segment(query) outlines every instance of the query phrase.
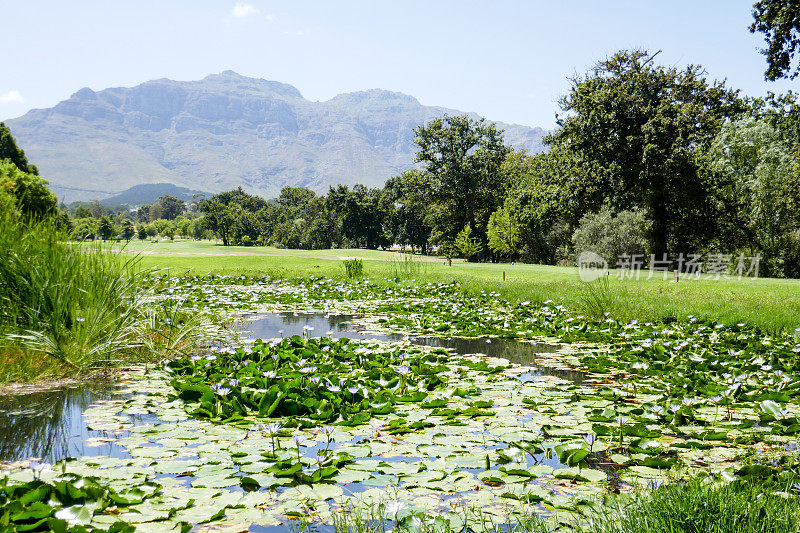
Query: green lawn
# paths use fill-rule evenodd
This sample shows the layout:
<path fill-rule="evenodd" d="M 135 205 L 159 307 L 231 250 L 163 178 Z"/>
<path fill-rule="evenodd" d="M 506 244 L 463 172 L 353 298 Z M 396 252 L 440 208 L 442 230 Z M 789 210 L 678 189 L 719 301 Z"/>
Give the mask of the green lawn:
<path fill-rule="evenodd" d="M 217 243 L 175 240 L 156 243 L 133 241 L 124 248 L 129 253 L 141 253 L 142 266 L 169 269 L 170 273 L 267 274 L 278 276 L 304 276 L 312 274 L 337 277 L 343 277 L 342 258 L 358 257 L 364 260 L 365 275 L 377 278 L 398 277 L 425 282 L 443 282 L 460 281 L 466 292 L 496 291 L 512 301 L 537 301 L 552 300 L 584 313 L 599 309 L 592 302 L 590 287 L 579 279 L 576 268 L 521 264 L 500 264 L 455 262 L 447 267 L 440 258 L 415 256 L 410 267 L 404 258 L 408 255 L 393 252 L 353 249 L 325 250 L 286 250 L 269 247 L 224 247 Z M 685 279 L 678 283 L 662 279 L 659 274 L 648 280 L 644 271 L 640 280 L 618 280 L 612 275 L 609 280 L 608 291 L 593 291 L 601 302 L 600 309 L 610 311 L 615 318 L 659 321 L 666 319 L 686 320 L 689 315 L 729 324 L 741 322 L 757 325 L 768 331 L 791 330 L 800 327 L 800 280 L 764 279 Z"/>

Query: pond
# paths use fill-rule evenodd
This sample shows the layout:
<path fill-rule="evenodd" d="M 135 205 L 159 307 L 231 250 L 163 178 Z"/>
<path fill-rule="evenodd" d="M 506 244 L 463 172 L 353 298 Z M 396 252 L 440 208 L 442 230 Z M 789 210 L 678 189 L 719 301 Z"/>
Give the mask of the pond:
<path fill-rule="evenodd" d="M 131 393 L 120 394 L 118 384 L 109 381 L 74 384 L 69 386 L 23 394 L 0 395 L 0 462 L 11 462 L 34 458 L 51 464 L 69 457 L 109 456 L 115 458 L 130 458 L 125 447 L 117 443 L 118 439 L 127 436 L 128 432 L 109 432 L 88 429 L 84 413 L 87 408 L 111 400 L 128 399 Z M 553 344 L 522 342 L 505 339 L 418 337 L 372 332 L 357 322 L 356 316 L 321 313 L 290 313 L 266 313 L 249 316 L 235 324 L 235 329 L 245 336 L 265 339 L 305 335 L 316 337 L 329 335 L 337 338 L 366 339 L 393 342 L 407 340 L 413 344 L 430 347 L 448 349 L 459 355 L 476 354 L 505 358 L 514 363 L 530 366 L 530 370 L 519 376 L 523 381 L 539 375 L 557 376 L 577 384 L 583 381 L 584 373 L 536 366 L 537 354 L 556 352 L 561 346 Z M 133 425 L 157 422 L 157 416 L 137 414 L 130 417 Z M 314 452 L 317 448 L 309 448 L 308 452 Z"/>

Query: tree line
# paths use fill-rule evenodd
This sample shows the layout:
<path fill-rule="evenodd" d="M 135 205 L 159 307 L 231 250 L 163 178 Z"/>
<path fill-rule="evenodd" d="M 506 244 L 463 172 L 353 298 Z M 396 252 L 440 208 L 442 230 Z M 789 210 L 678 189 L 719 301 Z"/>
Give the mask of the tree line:
<path fill-rule="evenodd" d="M 185 236 L 220 239 L 223 245 L 265 245 L 308 249 L 353 247 L 386 248 L 394 245 L 476 261 L 518 260 L 548 264 L 573 264 L 579 251 L 592 248 L 613 266 L 619 253 L 640 253 L 647 259 L 675 257 L 682 253 L 743 252 L 762 255 L 764 274 L 800 277 L 800 103 L 794 93 L 750 99 L 720 82 L 706 80 L 702 66 L 659 66 L 657 53 L 633 50 L 617 52 L 571 83 L 570 91 L 561 99 L 557 128 L 546 137 L 547 150 L 533 155 L 511 148 L 496 125 L 464 116 L 443 116 L 415 129 L 416 167 L 391 178 L 381 188 L 339 185 L 320 195 L 305 188 L 285 187 L 277 198 L 266 200 L 237 188 L 188 205 L 170 195 L 113 221 L 107 214 L 98 218 L 89 206 L 74 214 L 77 235 L 134 238 Z"/>

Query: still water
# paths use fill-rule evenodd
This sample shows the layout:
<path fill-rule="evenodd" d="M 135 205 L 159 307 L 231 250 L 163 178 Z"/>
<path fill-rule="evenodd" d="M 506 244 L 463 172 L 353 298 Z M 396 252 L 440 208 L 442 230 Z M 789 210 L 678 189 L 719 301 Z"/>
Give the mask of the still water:
<path fill-rule="evenodd" d="M 0 462 L 36 458 L 49 463 L 55 462 L 67 457 L 96 456 L 129 457 L 124 448 L 114 444 L 112 435 L 88 429 L 83 414 L 86 409 L 95 403 L 112 398 L 120 399 L 116 383 L 101 382 L 17 395 L 0 395 Z M 304 334 L 304 326 L 311 327 L 310 335 L 393 341 L 408 340 L 414 344 L 450 349 L 459 354 L 482 354 L 505 358 L 512 362 L 532 366 L 532 370 L 521 376 L 523 380 L 539 375 L 553 375 L 578 383 L 583 379 L 583 373 L 560 370 L 536 365 L 537 354 L 556 351 L 560 346 L 549 344 L 534 344 L 504 339 L 473 339 L 426 337 L 406 337 L 396 334 L 383 334 L 369 332 L 355 321 L 355 317 L 342 315 L 283 313 L 255 315 L 237 324 L 236 329 L 247 336 L 254 338 L 273 338 Z M 102 442 L 111 436 L 113 442 Z"/>

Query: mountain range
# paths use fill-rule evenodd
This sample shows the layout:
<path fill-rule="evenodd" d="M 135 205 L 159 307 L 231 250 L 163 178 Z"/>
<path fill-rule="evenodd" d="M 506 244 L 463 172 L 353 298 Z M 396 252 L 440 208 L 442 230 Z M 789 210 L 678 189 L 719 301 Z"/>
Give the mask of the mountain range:
<path fill-rule="evenodd" d="M 50 109 L 34 109 L 5 123 L 62 201 L 105 199 L 138 185 L 166 183 L 195 190 L 218 192 L 238 187 L 265 197 L 275 197 L 284 186 L 308 187 L 320 193 L 338 183 L 380 186 L 389 177 L 414 166 L 414 129 L 437 116 L 463 114 L 453 109 L 421 105 L 413 96 L 378 89 L 342 94 L 323 102 L 306 100 L 295 87 L 279 82 L 242 76 L 229 70 L 197 81 L 152 80 L 130 88 L 109 88 L 97 92 L 85 87 Z M 498 122 L 508 144 L 534 152 L 542 150 L 543 129 Z"/>

